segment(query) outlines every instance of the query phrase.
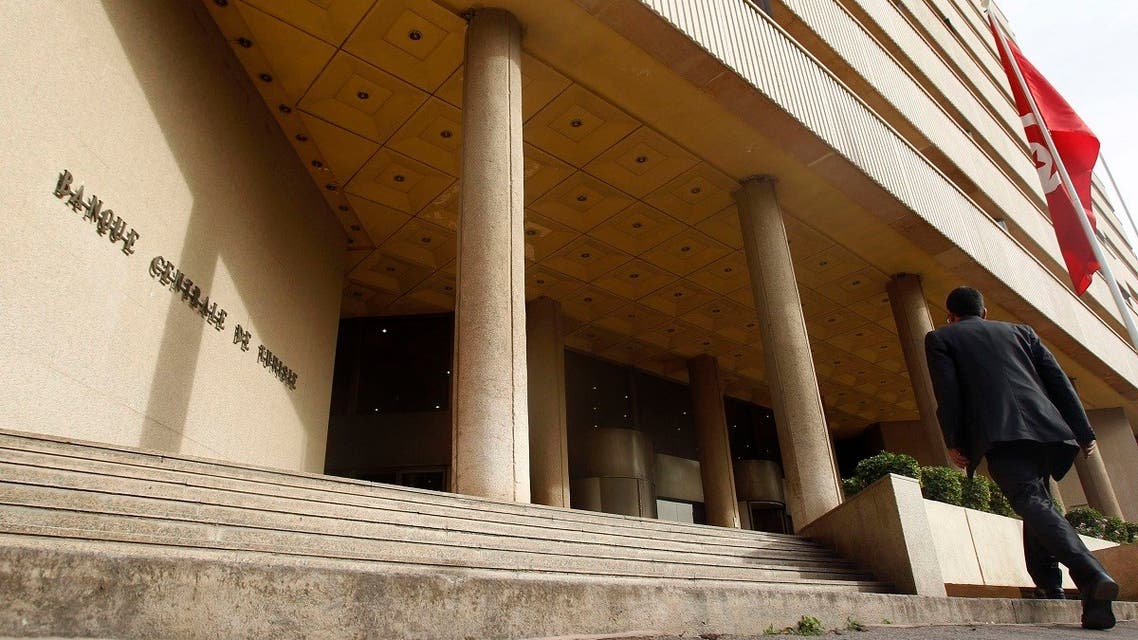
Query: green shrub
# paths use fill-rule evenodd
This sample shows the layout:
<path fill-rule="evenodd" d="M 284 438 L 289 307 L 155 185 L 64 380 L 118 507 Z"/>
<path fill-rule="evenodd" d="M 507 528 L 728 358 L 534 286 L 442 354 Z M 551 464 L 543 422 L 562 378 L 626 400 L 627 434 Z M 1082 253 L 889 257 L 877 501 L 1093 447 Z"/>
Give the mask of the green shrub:
<path fill-rule="evenodd" d="M 1120 518 L 1115 516 L 1106 517 L 1103 538 L 1107 540 L 1122 544 L 1128 542 L 1127 523 Z"/>
<path fill-rule="evenodd" d="M 1061 515 L 1066 515 L 1067 511 L 1066 507 L 1062 500 L 1061 496 L 1060 496 L 1052 492 L 1051 497 L 1055 508 Z"/>
<path fill-rule="evenodd" d="M 987 512 L 991 512 L 991 499 L 992 497 L 990 485 L 988 479 L 983 476 L 976 475 L 971 478 L 964 476 L 960 479 L 962 491 L 962 506 L 968 508 Z"/>
<path fill-rule="evenodd" d="M 962 504 L 962 489 L 961 480 L 962 476 L 957 470 L 946 467 L 930 466 L 921 469 L 920 482 L 923 496 L 928 499 L 959 506 Z"/>
<path fill-rule="evenodd" d="M 1076 530 L 1080 534 L 1098 538 L 1104 538 L 1106 527 L 1106 519 L 1101 513 L 1094 509 L 1089 507 L 1080 507 L 1066 512 L 1066 518 Z"/>
<path fill-rule="evenodd" d="M 855 470 L 854 478 L 862 487 L 866 487 L 887 474 L 891 473 L 916 479 L 920 479 L 920 468 L 915 458 L 906 454 L 898 454 L 883 452 L 859 462 Z"/>
<path fill-rule="evenodd" d="M 1138 523 L 1128 522 L 1126 523 L 1127 531 L 1127 543 L 1133 543 L 1138 542 Z"/>
<path fill-rule="evenodd" d="M 990 511 L 995 514 L 1015 518 L 1019 518 L 1012 508 L 1006 496 L 999 487 L 992 481 L 985 477 L 985 480 L 989 486 L 990 496 Z"/>
<path fill-rule="evenodd" d="M 842 480 L 842 484 L 845 495 L 847 499 L 857 494 L 860 490 L 864 488 L 856 478 L 847 478 Z"/>

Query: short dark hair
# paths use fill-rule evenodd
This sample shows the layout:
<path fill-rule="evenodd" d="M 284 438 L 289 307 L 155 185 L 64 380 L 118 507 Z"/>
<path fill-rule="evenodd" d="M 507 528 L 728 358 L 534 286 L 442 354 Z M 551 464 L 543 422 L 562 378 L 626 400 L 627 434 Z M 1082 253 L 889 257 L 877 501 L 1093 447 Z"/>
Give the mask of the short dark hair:
<path fill-rule="evenodd" d="M 946 305 L 949 312 L 958 317 L 973 316 L 980 316 L 984 308 L 984 301 L 982 293 L 976 289 L 966 286 L 961 286 L 951 291 L 946 300 Z"/>

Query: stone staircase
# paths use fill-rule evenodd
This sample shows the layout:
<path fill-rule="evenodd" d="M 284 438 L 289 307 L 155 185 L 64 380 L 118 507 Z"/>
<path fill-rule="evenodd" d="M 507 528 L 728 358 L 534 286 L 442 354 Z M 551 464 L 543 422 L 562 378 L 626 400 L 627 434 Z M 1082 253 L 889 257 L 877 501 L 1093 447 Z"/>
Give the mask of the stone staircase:
<path fill-rule="evenodd" d="M 804 614 L 819 616 L 880 609 L 897 617 L 886 586 L 816 543 L 792 536 L 740 531 L 489 500 L 175 456 L 0 430 L 0 604 L 0 636 L 175 637 L 439 638 L 514 637 L 638 630 L 761 630 L 771 623 L 785 626 Z"/>
<path fill-rule="evenodd" d="M 428 568 L 477 569 L 515 577 L 525 574 L 648 578 L 658 581 L 720 580 L 783 589 L 883 591 L 887 588 L 817 544 L 793 536 L 738 531 L 587 512 L 492 501 L 450 494 L 148 453 L 101 445 L 77 443 L 0 431 L 0 539 L 31 538 L 130 543 L 199 550 L 252 552 L 294 557 L 363 561 L 381 567 L 391 564 Z"/>

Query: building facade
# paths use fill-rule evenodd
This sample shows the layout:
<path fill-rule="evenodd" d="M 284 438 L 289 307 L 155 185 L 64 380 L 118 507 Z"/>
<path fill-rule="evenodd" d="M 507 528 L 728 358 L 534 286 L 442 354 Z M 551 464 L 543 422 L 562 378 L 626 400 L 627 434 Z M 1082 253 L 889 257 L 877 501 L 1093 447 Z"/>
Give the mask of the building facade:
<path fill-rule="evenodd" d="M 137 3 L 3 2 L 0 114 L 9 138 L 0 150 L 3 201 L 18 216 L 0 251 L 2 333 L 0 424 L 16 430 L 287 470 L 334 474 L 493 498 L 736 527 L 789 531 L 806 525 L 842 503 L 841 471 L 882 448 L 945 465 L 922 339 L 944 316 L 944 294 L 963 282 L 984 290 L 992 318 L 1032 324 L 1075 381 L 1101 439 L 1102 456 L 1082 463 L 1060 487 L 1064 501 L 1138 521 L 1138 357 L 1100 280 L 1080 299 L 1071 292 L 1036 174 L 983 14 L 971 0 L 792 0 L 703 2 L 672 0 L 502 0 L 488 9 L 449 0 L 216 0 Z M 1132 305 L 1138 293 L 1138 261 L 1100 185 L 1095 187 L 1100 236 Z"/>

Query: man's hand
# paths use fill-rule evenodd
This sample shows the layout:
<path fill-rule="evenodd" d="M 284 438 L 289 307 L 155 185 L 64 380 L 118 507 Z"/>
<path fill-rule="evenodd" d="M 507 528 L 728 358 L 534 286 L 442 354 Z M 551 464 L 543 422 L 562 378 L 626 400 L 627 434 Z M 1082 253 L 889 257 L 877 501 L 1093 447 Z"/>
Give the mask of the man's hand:
<path fill-rule="evenodd" d="M 966 457 L 961 450 L 953 448 L 955 449 L 948 449 L 948 453 L 953 463 L 960 468 L 967 468 L 970 462 L 967 456 Z"/>
<path fill-rule="evenodd" d="M 1092 440 L 1085 444 L 1080 446 L 1082 450 L 1085 458 L 1089 458 L 1092 455 L 1097 451 L 1097 440 Z"/>

